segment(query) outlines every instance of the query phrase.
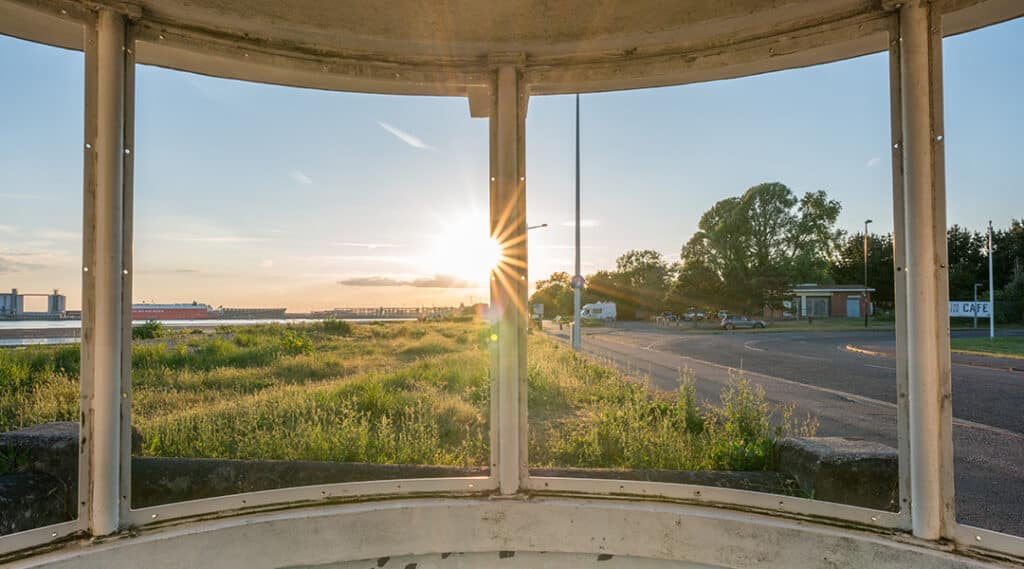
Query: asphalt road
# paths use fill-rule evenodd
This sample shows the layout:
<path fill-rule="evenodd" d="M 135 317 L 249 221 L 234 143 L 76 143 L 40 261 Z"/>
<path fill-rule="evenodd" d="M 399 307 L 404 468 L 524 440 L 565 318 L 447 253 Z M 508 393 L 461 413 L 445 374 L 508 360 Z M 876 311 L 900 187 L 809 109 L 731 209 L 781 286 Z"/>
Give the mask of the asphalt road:
<path fill-rule="evenodd" d="M 777 404 L 795 403 L 799 417 L 809 413 L 819 419 L 819 436 L 859 437 L 897 447 L 895 362 L 890 355 L 869 355 L 848 350 L 847 345 L 862 346 L 883 354 L 894 351 L 895 340 L 893 331 L 749 332 L 712 333 L 679 331 L 642 324 L 608 328 L 584 329 L 584 351 L 643 377 L 658 389 L 675 390 L 683 373 L 693 374 L 699 397 L 717 402 L 721 388 L 737 373 L 765 389 L 766 399 Z M 958 518 L 962 523 L 1024 536 L 1024 371 L 1006 365 L 1007 360 L 955 357 L 952 370 L 953 392 L 955 486 Z M 548 327 L 549 332 L 565 340 L 567 332 Z M 990 363 L 995 367 L 984 367 L 976 364 Z"/>

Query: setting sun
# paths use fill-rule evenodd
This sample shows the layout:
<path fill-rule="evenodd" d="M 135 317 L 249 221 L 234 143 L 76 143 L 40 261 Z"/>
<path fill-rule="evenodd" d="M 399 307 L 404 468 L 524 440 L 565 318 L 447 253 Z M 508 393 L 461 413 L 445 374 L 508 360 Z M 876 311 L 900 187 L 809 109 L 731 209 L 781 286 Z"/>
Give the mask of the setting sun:
<path fill-rule="evenodd" d="M 434 240 L 432 251 L 428 259 L 431 271 L 437 274 L 450 276 L 473 283 L 486 283 L 491 271 L 501 259 L 502 249 L 499 243 L 488 235 L 488 221 L 484 215 L 467 215 L 452 220 Z"/>

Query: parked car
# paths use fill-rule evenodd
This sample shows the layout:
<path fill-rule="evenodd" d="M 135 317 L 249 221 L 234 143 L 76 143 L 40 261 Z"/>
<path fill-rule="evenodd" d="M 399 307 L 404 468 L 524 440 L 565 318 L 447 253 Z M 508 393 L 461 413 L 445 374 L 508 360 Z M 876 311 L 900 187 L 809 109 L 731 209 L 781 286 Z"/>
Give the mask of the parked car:
<path fill-rule="evenodd" d="M 765 328 L 766 324 L 763 320 L 757 320 L 751 319 L 745 316 L 730 315 L 723 318 L 721 322 L 721 327 L 726 330 L 730 330 L 740 328 L 750 328 L 754 329 L 759 328 Z"/>

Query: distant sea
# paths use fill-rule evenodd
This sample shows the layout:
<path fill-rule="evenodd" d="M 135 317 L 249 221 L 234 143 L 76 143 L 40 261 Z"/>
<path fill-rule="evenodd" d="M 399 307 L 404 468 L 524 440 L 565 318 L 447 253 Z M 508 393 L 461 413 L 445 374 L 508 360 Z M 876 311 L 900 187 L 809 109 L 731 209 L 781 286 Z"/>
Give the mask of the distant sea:
<path fill-rule="evenodd" d="M 0 322 L 0 347 L 8 347 L 78 343 L 80 339 L 81 320 L 5 320 Z M 322 319 L 288 318 L 284 319 L 249 319 L 245 320 L 223 319 L 171 320 L 161 321 L 165 326 L 177 328 L 197 328 L 207 330 L 222 326 L 247 326 L 277 323 L 306 323 L 317 322 Z M 352 319 L 348 321 L 354 324 L 377 322 L 389 322 L 416 321 L 411 318 L 377 318 L 373 319 Z M 133 324 L 142 324 L 146 321 L 134 321 Z"/>

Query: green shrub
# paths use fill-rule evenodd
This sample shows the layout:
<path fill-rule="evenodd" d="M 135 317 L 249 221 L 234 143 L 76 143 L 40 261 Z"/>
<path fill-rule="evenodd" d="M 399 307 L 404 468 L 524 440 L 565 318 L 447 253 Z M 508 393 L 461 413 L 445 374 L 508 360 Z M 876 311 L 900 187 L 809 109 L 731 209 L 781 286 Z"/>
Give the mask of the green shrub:
<path fill-rule="evenodd" d="M 154 320 L 150 320 L 140 325 L 133 326 L 132 331 L 132 340 L 138 340 L 155 339 L 163 337 L 166 335 L 166 330 L 164 325 L 160 322 Z"/>
<path fill-rule="evenodd" d="M 321 332 L 330 336 L 350 336 L 352 332 L 352 327 L 350 323 L 344 320 L 332 318 L 328 318 L 318 323 L 318 327 Z"/>
<path fill-rule="evenodd" d="M 283 353 L 289 355 L 296 355 L 310 353 L 314 351 L 313 345 L 309 338 L 302 334 L 294 330 L 289 329 L 284 331 L 279 341 L 280 348 Z"/>

